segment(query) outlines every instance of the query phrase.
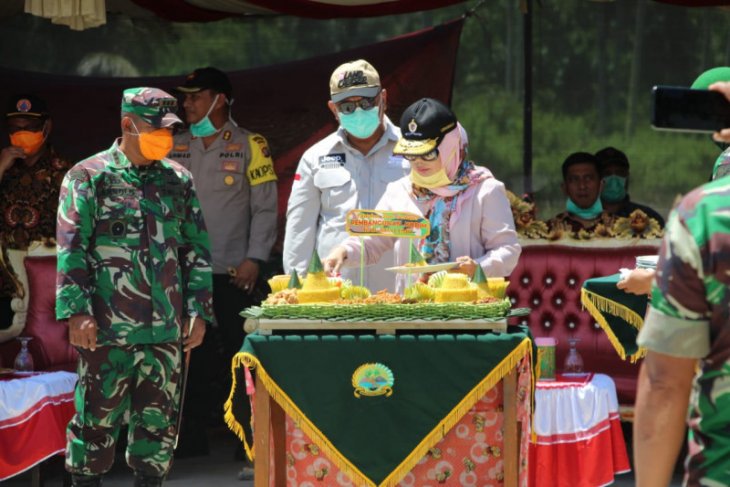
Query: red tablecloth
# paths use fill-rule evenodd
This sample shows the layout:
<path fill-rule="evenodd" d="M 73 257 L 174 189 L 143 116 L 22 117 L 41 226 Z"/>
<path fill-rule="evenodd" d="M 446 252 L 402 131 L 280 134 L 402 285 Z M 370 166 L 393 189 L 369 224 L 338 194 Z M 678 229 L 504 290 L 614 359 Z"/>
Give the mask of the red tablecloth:
<path fill-rule="evenodd" d="M 538 442 L 530 446 L 530 486 L 550 485 L 556 487 L 597 487 L 612 484 L 615 474 L 631 471 L 620 422 L 615 384 L 610 377 L 602 374 L 592 374 L 582 378 L 560 378 L 555 381 L 538 381 L 535 393 L 534 429 Z"/>
<path fill-rule="evenodd" d="M 7 479 L 25 471 L 53 455 L 63 452 L 65 448 L 65 428 L 74 413 L 73 392 L 77 378 L 76 374 L 65 372 L 52 372 L 27 375 L 0 375 L 0 481 Z"/>

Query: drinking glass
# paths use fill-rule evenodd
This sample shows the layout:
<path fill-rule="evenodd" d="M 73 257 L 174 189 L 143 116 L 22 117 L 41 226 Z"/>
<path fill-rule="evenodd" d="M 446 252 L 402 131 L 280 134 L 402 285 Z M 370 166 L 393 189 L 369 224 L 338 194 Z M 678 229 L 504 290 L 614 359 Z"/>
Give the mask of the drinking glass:
<path fill-rule="evenodd" d="M 565 360 L 564 367 L 564 375 L 579 375 L 583 374 L 583 367 L 584 365 L 583 360 L 580 354 L 577 350 L 576 346 L 580 339 L 575 337 L 572 337 L 567 339 L 570 348 Z"/>
<path fill-rule="evenodd" d="M 28 343 L 33 337 L 16 337 L 21 343 L 21 349 L 15 358 L 14 365 L 14 370 L 21 372 L 32 372 L 34 366 L 33 359 L 28 349 Z"/>

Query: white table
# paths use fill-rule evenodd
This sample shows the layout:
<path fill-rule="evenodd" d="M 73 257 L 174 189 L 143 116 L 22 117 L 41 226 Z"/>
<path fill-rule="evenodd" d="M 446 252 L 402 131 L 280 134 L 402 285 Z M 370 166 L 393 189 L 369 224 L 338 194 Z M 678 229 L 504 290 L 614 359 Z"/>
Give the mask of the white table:
<path fill-rule="evenodd" d="M 538 441 L 530 446 L 530 485 L 550 485 L 556 487 L 596 487 L 611 484 L 614 479 L 614 475 L 631 471 L 621 428 L 615 384 L 609 376 L 601 374 L 591 374 L 582 378 L 564 377 L 560 376 L 554 381 L 539 380 L 536 386 L 535 395 L 534 431 Z"/>
<path fill-rule="evenodd" d="M 10 374 L 0 374 L 0 482 L 30 469 L 52 456 L 61 453 L 65 450 L 65 434 L 66 426 L 75 412 L 73 398 L 77 375 L 69 372 L 60 371 L 19 376 Z"/>

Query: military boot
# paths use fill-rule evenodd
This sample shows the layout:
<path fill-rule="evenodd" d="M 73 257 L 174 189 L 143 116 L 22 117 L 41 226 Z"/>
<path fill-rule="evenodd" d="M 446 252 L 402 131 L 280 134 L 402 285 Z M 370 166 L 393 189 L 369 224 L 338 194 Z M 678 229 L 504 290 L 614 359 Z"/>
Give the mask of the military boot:
<path fill-rule="evenodd" d="M 72 474 L 72 487 L 102 487 L 102 477 L 99 475 L 88 475 Z"/>
<path fill-rule="evenodd" d="M 162 486 L 163 481 L 164 477 L 148 475 L 138 471 L 135 471 L 134 483 L 134 487 L 158 487 Z"/>

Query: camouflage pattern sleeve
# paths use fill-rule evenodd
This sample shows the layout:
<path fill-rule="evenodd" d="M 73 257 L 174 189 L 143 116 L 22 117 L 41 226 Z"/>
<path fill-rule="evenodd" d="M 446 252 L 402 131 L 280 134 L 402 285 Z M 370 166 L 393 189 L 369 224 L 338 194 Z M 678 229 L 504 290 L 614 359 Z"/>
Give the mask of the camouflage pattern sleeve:
<path fill-rule="evenodd" d="M 702 358 L 710 352 L 710 325 L 711 305 L 708 299 L 708 286 L 712 286 L 712 278 L 706 274 L 705 264 L 708 260 L 707 233 L 703 207 L 696 204 L 694 192 L 689 194 L 670 215 L 660 253 L 656 276 L 652 289 L 652 300 L 645 322 L 637 340 L 638 344 L 654 351 L 670 355 L 689 358 Z"/>
<path fill-rule="evenodd" d="M 213 317 L 212 298 L 212 276 L 211 257 L 209 239 L 202 212 L 192 179 L 188 179 L 186 184 L 185 197 L 186 216 L 181 226 L 181 230 L 184 243 L 179 250 L 179 256 L 183 274 L 184 300 L 188 316 L 197 316 L 207 321 L 212 321 Z"/>
<path fill-rule="evenodd" d="M 62 320 L 78 314 L 93 314 L 91 297 L 92 289 L 87 253 L 93 233 L 96 199 L 89 175 L 84 168 L 74 167 L 67 173 L 61 186 L 57 216 L 57 252 L 56 313 L 57 319 Z"/>

